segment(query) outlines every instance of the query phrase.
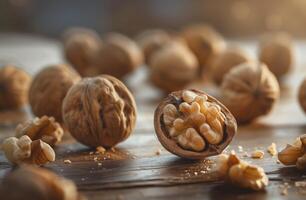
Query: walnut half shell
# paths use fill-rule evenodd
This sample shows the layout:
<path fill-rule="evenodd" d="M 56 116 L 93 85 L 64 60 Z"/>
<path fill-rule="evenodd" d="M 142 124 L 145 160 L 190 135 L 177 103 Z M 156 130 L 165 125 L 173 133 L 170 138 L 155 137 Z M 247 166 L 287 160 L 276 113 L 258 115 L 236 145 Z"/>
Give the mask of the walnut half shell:
<path fill-rule="evenodd" d="M 201 159 L 210 156 L 216 155 L 221 153 L 231 141 L 237 130 L 237 124 L 235 119 L 228 109 L 217 100 L 216 99 L 201 91 L 197 90 L 181 90 L 172 93 L 159 104 L 155 112 L 154 123 L 156 133 L 160 142 L 166 149 L 172 153 L 185 158 L 194 159 Z"/>

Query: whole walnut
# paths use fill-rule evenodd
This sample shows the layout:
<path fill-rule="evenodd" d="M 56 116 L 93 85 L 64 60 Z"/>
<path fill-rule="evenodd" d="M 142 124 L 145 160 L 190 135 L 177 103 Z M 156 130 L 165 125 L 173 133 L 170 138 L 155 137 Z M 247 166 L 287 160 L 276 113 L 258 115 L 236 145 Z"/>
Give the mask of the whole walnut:
<path fill-rule="evenodd" d="M 166 31 L 157 29 L 152 29 L 154 30 L 149 30 L 145 31 L 138 36 L 137 38 L 137 42 L 142 50 L 145 58 L 145 61 L 148 65 L 151 56 L 158 50 L 171 40 L 171 37 Z"/>
<path fill-rule="evenodd" d="M 8 65 L 1 68 L 0 69 L 0 110 L 5 109 L 13 109 L 20 108 L 28 103 L 28 92 L 31 81 L 31 78 L 26 72 L 11 65 Z"/>
<path fill-rule="evenodd" d="M 77 139 L 79 142 L 91 147 L 102 146 L 106 148 L 112 147 L 128 138 L 135 126 L 136 118 L 136 105 L 133 96 L 125 85 L 116 78 L 106 75 L 101 75 L 101 76 L 90 78 L 86 78 L 76 84 L 70 89 L 65 98 L 63 104 L 63 116 L 64 122 L 73 137 Z"/>
<path fill-rule="evenodd" d="M 160 50 L 153 55 L 150 61 L 150 68 L 151 66 L 150 75 L 150 79 L 153 84 L 159 88 L 167 92 L 174 91 L 182 89 L 195 79 L 197 78 L 198 70 L 198 63 L 196 58 L 189 49 L 180 43 L 176 42 L 171 42 L 166 45 Z"/>
<path fill-rule="evenodd" d="M 299 103 L 304 112 L 306 112 L 306 77 L 302 82 L 299 88 L 298 95 L 298 97 Z"/>
<path fill-rule="evenodd" d="M 210 26 L 203 24 L 195 24 L 197 25 L 192 25 L 185 28 L 182 33 L 182 37 L 185 39 L 187 44 L 192 51 L 196 56 L 200 64 L 202 72 L 205 67 L 207 70 L 211 62 L 215 56 L 222 52 L 225 47 L 225 42 L 221 35 L 217 32 Z"/>
<path fill-rule="evenodd" d="M 288 35 L 281 33 L 277 33 L 279 34 L 266 35 L 261 42 L 259 52 L 259 57 L 260 61 L 261 61 L 267 65 L 270 70 L 277 78 L 281 78 L 283 76 L 288 73 L 293 66 L 294 60 L 294 50 L 293 43 L 291 39 Z"/>
<path fill-rule="evenodd" d="M 238 122 L 242 123 L 246 123 L 251 121 L 255 119 L 260 116 L 264 115 L 270 112 L 277 99 L 279 98 L 280 89 L 276 78 L 263 63 L 251 62 L 247 62 L 249 63 L 244 63 L 230 70 L 226 75 L 223 81 L 221 86 L 222 90 L 222 101 L 232 113 L 235 117 Z"/>
<path fill-rule="evenodd" d="M 71 28 L 64 32 L 63 36 L 64 50 L 66 59 L 70 62 L 75 69 L 83 76 L 91 76 L 96 74 L 94 67 L 93 62 L 94 57 L 98 50 L 101 44 L 101 40 L 97 33 L 93 30 L 82 28 Z"/>
<path fill-rule="evenodd" d="M 251 59 L 248 54 L 247 54 L 242 50 L 236 47 L 232 47 L 227 49 L 215 57 L 215 58 L 212 62 L 211 69 L 213 80 L 219 85 L 222 81 L 225 74 L 229 72 L 232 68 L 240 64 L 251 60 Z"/>
<path fill-rule="evenodd" d="M 101 46 L 98 51 L 95 58 L 95 65 L 99 74 L 108 74 L 120 79 L 126 75 L 134 71 L 138 67 L 142 64 L 143 60 L 143 56 L 142 52 L 135 42 L 123 35 L 116 33 L 111 33 L 104 39 L 104 45 Z"/>
<path fill-rule="evenodd" d="M 39 117 L 46 115 L 50 117 L 54 117 L 58 123 L 62 123 L 62 112 L 61 110 L 62 106 L 62 102 L 66 94 L 70 87 L 80 80 L 80 76 L 70 66 L 66 65 L 52 65 L 41 70 L 34 78 L 29 91 L 29 100 L 31 108 L 33 114 Z"/>

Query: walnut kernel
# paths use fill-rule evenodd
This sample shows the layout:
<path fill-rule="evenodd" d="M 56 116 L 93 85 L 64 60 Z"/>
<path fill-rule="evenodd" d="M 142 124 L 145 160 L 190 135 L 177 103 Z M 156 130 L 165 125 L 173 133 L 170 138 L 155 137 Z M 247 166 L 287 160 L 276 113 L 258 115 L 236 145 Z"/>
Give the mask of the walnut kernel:
<path fill-rule="evenodd" d="M 136 107 L 134 99 L 132 95 L 126 86 L 116 78 L 106 75 L 102 75 L 94 78 L 86 78 L 71 87 L 64 100 L 63 105 L 63 117 L 65 124 L 70 132 L 79 142 L 92 147 L 102 146 L 108 148 L 112 147 L 129 137 L 135 126 L 136 116 Z"/>
<path fill-rule="evenodd" d="M 251 157 L 255 159 L 262 159 L 264 156 L 264 152 L 260 150 L 256 150 L 251 153 Z"/>
<path fill-rule="evenodd" d="M 45 142 L 52 146 L 53 146 L 57 143 L 60 142 L 63 136 L 64 132 L 59 123 L 57 123 L 53 117 L 50 117 L 44 116 L 42 117 L 33 119 L 18 125 L 16 129 L 16 137 L 20 138 L 21 136 L 25 135 L 29 136 L 32 140 L 36 140 L 40 139 Z"/>
<path fill-rule="evenodd" d="M 38 165 L 43 165 L 49 162 L 51 162 L 55 160 L 55 153 L 51 146 L 44 142 L 40 140 L 36 140 L 32 141 L 27 135 L 25 135 L 19 138 L 19 139 L 15 137 L 11 137 L 4 140 L 2 145 L 2 149 L 8 161 L 14 164 L 18 165 L 24 163 Z"/>
<path fill-rule="evenodd" d="M 236 118 L 239 123 L 247 123 L 257 118 L 270 112 L 279 96 L 280 91 L 278 83 L 275 77 L 268 69 L 265 64 L 254 62 L 247 62 L 249 63 L 244 63 L 230 70 L 226 75 L 221 85 L 222 89 L 222 101 L 229 109 L 233 114 Z"/>
<path fill-rule="evenodd" d="M 0 69 L 0 110 L 5 109 L 13 109 L 20 108 L 28 103 L 28 91 L 30 86 L 31 78 L 27 73 L 11 65 L 6 65 Z"/>

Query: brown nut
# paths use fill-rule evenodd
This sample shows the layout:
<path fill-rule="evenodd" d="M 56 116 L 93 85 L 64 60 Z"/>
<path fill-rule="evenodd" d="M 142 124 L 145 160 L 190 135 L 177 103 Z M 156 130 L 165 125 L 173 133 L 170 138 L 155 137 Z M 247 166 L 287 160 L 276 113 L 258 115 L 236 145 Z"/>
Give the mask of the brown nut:
<path fill-rule="evenodd" d="M 199 24 L 195 25 L 193 25 L 189 26 L 183 30 L 182 35 L 182 36 L 186 41 L 187 44 L 192 51 L 196 56 L 201 66 L 201 68 L 202 72 L 204 68 L 208 68 L 211 63 L 211 62 L 215 56 L 221 52 L 222 52 L 225 47 L 225 43 L 224 40 L 221 35 L 217 32 L 211 27 L 207 25 Z"/>
<path fill-rule="evenodd" d="M 25 135 L 19 138 L 19 139 L 15 137 L 12 137 L 5 139 L 2 145 L 2 149 L 8 161 L 13 164 L 17 165 L 25 163 L 27 164 L 42 165 L 55 160 L 55 153 L 51 146 L 50 146 L 46 143 L 40 140 L 36 140 L 32 141 L 27 135 Z"/>
<path fill-rule="evenodd" d="M 29 100 L 32 112 L 35 116 L 41 117 L 45 115 L 54 117 L 58 122 L 62 123 L 62 114 L 61 110 L 62 106 L 62 102 L 67 92 L 71 86 L 80 80 L 80 77 L 73 69 L 66 65 L 53 65 L 45 68 L 37 74 L 34 78 L 30 88 L 29 95 Z"/>
<path fill-rule="evenodd" d="M 259 59 L 264 63 L 265 63 L 270 70 L 277 78 L 281 78 L 283 76 L 288 73 L 293 66 L 294 60 L 294 56 L 293 43 L 291 40 L 290 36 L 287 35 L 283 33 L 279 33 L 277 34 L 267 35 L 262 41 L 260 45 L 259 54 Z"/>
<path fill-rule="evenodd" d="M 301 84 L 299 88 L 298 95 L 298 97 L 299 103 L 304 112 L 306 113 L 306 79 L 305 77 Z"/>
<path fill-rule="evenodd" d="M 30 86 L 31 78 L 26 72 L 11 65 L 3 66 L 0 70 L 0 110 L 5 109 L 13 109 L 20 108 L 28 103 L 28 91 Z"/>
<path fill-rule="evenodd" d="M 164 91 L 169 92 L 182 89 L 186 86 L 197 77 L 198 71 L 198 63 L 194 55 L 184 46 L 180 43 L 176 42 L 171 42 L 166 45 L 160 50 L 153 55 L 150 61 L 150 68 L 151 66 L 150 75 L 150 79 L 153 84 Z"/>
<path fill-rule="evenodd" d="M 221 86 L 222 90 L 222 101 L 227 108 L 232 112 L 236 119 L 240 123 L 247 123 L 259 117 L 260 116 L 265 115 L 271 111 L 276 101 L 279 97 L 279 86 L 277 81 L 275 77 L 268 69 L 265 64 L 254 62 L 247 62 L 249 63 L 244 63 L 234 68 L 227 73 L 223 81 Z"/>
<path fill-rule="evenodd" d="M 41 200 L 86 200 L 82 195 L 78 193 L 77 188 L 73 182 L 67 179 L 60 177 L 49 170 L 31 166 L 21 166 L 21 167 L 7 174 L 4 178 L 0 186 L 0 195 L 2 199 L 9 200 L 18 200 L 22 199 Z"/>
<path fill-rule="evenodd" d="M 159 104 L 155 112 L 154 121 L 155 130 L 158 138 L 161 143 L 166 149 L 172 153 L 185 158 L 194 159 L 201 159 L 210 156 L 216 155 L 221 153 L 231 141 L 236 132 L 237 128 L 236 120 L 224 105 L 212 97 L 201 91 L 195 90 L 184 90 L 171 93 L 170 95 Z"/>
<path fill-rule="evenodd" d="M 44 116 L 42 117 L 33 119 L 18 125 L 16 129 L 16 137 L 20 138 L 21 136 L 25 135 L 29 136 L 32 140 L 36 140 L 40 139 L 45 142 L 52 146 L 53 146 L 59 142 L 60 142 L 63 136 L 64 132 L 62 128 L 59 123 L 57 123 L 53 117 L 50 117 Z"/>
<path fill-rule="evenodd" d="M 132 72 L 143 63 L 143 57 L 142 52 L 135 42 L 123 35 L 116 33 L 111 33 L 106 37 L 103 45 L 99 49 L 96 55 L 95 59 L 95 63 L 97 70 L 99 74 L 106 74 L 111 75 L 119 79 Z"/>
<path fill-rule="evenodd" d="M 67 94 L 63 103 L 63 117 L 65 124 L 72 135 L 80 142 L 88 146 L 95 147 L 102 146 L 107 148 L 112 147 L 128 138 L 135 126 L 136 118 L 136 105 L 133 96 L 125 85 L 116 78 L 106 75 L 102 75 L 97 77 L 84 79 L 72 87 Z"/>
<path fill-rule="evenodd" d="M 251 59 L 248 54 L 247 54 L 242 50 L 238 48 L 234 47 L 235 48 L 229 48 L 224 51 L 215 57 L 212 62 L 211 67 L 212 76 L 214 81 L 219 85 L 220 85 L 226 73 L 228 73 L 232 68 L 237 66 L 242 63 L 250 61 Z"/>
<path fill-rule="evenodd" d="M 101 44 L 101 41 L 97 33 L 93 30 L 88 29 L 84 28 L 72 28 L 65 31 L 63 35 L 64 51 L 66 58 L 76 70 L 80 74 L 83 76 L 87 76 L 96 75 L 94 67 L 93 62 L 94 57 L 98 50 Z"/>

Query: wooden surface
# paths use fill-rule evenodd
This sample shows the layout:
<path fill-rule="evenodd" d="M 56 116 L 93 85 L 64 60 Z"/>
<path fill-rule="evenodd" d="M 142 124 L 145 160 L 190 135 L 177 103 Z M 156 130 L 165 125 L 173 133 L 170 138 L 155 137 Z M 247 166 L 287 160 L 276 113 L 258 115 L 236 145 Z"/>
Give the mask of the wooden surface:
<path fill-rule="evenodd" d="M 263 166 L 271 182 L 264 192 L 254 192 L 235 188 L 224 183 L 213 168 L 215 157 L 200 161 L 193 161 L 179 158 L 167 152 L 160 144 L 155 135 L 153 127 L 153 111 L 163 95 L 146 81 L 146 68 L 141 68 L 134 74 L 127 78 L 126 82 L 136 97 L 138 112 L 137 126 L 132 136 L 116 147 L 114 151 L 109 150 L 105 155 L 90 154 L 93 150 L 77 143 L 68 136 L 56 149 L 57 157 L 56 162 L 44 166 L 65 177 L 73 180 L 77 185 L 80 191 L 86 195 L 90 200 L 103 199 L 225 199 L 306 199 L 306 188 L 295 187 L 294 182 L 306 180 L 306 175 L 299 172 L 293 167 L 286 167 L 277 163 L 277 158 L 265 153 L 264 159 L 257 160 L 246 157 L 249 162 Z M 249 153 L 257 148 L 264 150 L 274 141 L 279 149 L 283 148 L 286 143 L 292 141 L 298 136 L 306 132 L 306 117 L 297 104 L 296 96 L 297 88 L 305 73 L 306 69 L 305 60 L 303 54 L 306 50 L 305 43 L 299 40 L 297 52 L 297 62 L 296 67 L 282 85 L 281 98 L 271 113 L 250 125 L 238 128 L 238 133 L 226 151 L 235 150 L 240 156 L 244 152 L 239 152 L 238 145 L 242 146 L 244 151 Z M 62 62 L 61 53 L 61 46 L 55 41 L 30 36 L 6 35 L 0 35 L 0 63 L 17 63 L 30 73 L 35 74 L 42 66 Z M 28 107 L 24 111 L 0 113 L 0 142 L 4 138 L 14 134 L 14 130 L 16 123 L 31 117 Z M 255 56 L 256 43 L 249 41 L 233 41 Z M 0 153 L 0 181 L 4 174 L 12 169 L 2 153 Z M 209 93 L 216 93 L 215 89 L 209 85 L 200 85 L 196 85 Z M 289 183 L 288 195 L 282 195 L 282 187 L 285 183 Z M 71 160 L 72 164 L 64 164 L 65 159 Z M 162 151 L 160 155 L 156 155 L 158 151 Z"/>

